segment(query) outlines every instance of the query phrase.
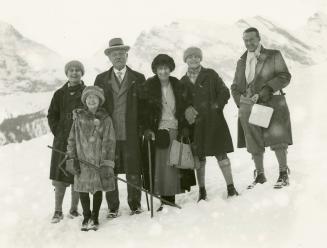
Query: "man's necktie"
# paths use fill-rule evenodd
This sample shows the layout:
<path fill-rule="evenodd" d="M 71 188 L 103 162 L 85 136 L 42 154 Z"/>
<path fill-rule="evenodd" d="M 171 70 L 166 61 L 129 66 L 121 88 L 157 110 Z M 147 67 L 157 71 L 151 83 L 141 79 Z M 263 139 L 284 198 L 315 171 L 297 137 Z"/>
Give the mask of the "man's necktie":
<path fill-rule="evenodd" d="M 123 80 L 122 76 L 122 72 L 120 71 L 117 72 L 117 77 L 119 81 L 120 84 Z"/>

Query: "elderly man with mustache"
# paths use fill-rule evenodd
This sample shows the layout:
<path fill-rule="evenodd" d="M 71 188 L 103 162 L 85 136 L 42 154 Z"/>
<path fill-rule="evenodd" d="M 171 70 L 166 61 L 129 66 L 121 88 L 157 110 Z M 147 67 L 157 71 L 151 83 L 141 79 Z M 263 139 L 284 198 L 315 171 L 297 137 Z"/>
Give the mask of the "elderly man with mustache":
<path fill-rule="evenodd" d="M 104 107 L 108 112 L 112 118 L 116 136 L 116 147 L 115 174 L 119 174 L 126 173 L 126 180 L 136 185 L 141 186 L 141 163 L 140 158 L 141 154 L 140 147 L 140 129 L 138 119 L 140 105 L 139 94 L 141 86 L 145 81 L 144 75 L 129 68 L 126 64 L 130 47 L 124 44 L 122 38 L 114 38 L 109 41 L 109 46 L 104 52 L 109 59 L 113 66 L 109 70 L 102 73 L 97 76 L 94 84 L 100 87 L 104 90 L 105 100 Z M 134 188 L 127 185 L 128 197 L 128 203 L 131 210 L 131 214 L 138 214 L 142 212 L 141 205 L 141 192 Z M 116 218 L 119 214 L 119 195 L 117 181 L 115 191 L 107 192 L 106 195 L 109 211 L 108 218 Z"/>

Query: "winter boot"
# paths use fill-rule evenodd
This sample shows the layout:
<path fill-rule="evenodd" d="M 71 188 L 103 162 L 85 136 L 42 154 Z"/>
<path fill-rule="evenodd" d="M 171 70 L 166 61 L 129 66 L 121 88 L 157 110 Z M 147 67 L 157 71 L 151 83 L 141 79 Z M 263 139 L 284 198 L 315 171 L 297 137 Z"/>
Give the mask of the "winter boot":
<path fill-rule="evenodd" d="M 246 188 L 248 189 L 251 189 L 258 183 L 262 184 L 266 182 L 267 180 L 264 174 L 265 173 L 262 173 L 256 174 L 256 169 L 254 172 L 255 178 L 254 182 L 250 185 Z"/>
<path fill-rule="evenodd" d="M 237 196 L 239 195 L 235 188 L 233 184 L 229 184 L 227 187 L 227 193 L 228 193 L 227 197 Z"/>
<path fill-rule="evenodd" d="M 90 218 L 84 218 L 82 224 L 81 231 L 88 231 L 89 229 Z"/>
<path fill-rule="evenodd" d="M 274 186 L 275 189 L 280 189 L 286 186 L 289 186 L 289 182 L 288 171 L 282 171 L 281 173 L 280 171 L 279 177 L 275 185 Z"/>
<path fill-rule="evenodd" d="M 96 213 L 92 212 L 92 214 L 88 229 L 90 230 L 94 230 L 94 231 L 98 230 L 99 224 L 98 217 L 98 213 Z"/>
<path fill-rule="evenodd" d="M 198 202 L 200 202 L 202 200 L 207 200 L 207 195 L 206 188 L 204 187 L 199 187 L 199 193 Z"/>
<path fill-rule="evenodd" d="M 137 208 L 132 210 L 131 209 L 130 215 L 139 214 L 141 214 L 143 211 L 144 210 L 140 207 Z"/>
<path fill-rule="evenodd" d="M 163 209 L 165 204 L 163 203 L 161 203 L 161 204 L 157 210 L 157 212 L 161 212 Z"/>
<path fill-rule="evenodd" d="M 109 210 L 109 212 L 107 216 L 108 219 L 111 219 L 116 218 L 120 216 L 119 213 L 119 211 L 117 210 Z"/>
<path fill-rule="evenodd" d="M 91 214 L 90 212 L 83 212 L 84 219 L 83 220 L 82 224 L 81 231 L 87 231 L 89 230 L 89 226 L 90 222 Z"/>
<path fill-rule="evenodd" d="M 51 223 L 55 224 L 56 223 L 60 222 L 64 217 L 62 212 L 60 211 L 55 211 L 54 216 L 52 218 Z"/>
<path fill-rule="evenodd" d="M 70 210 L 68 216 L 68 217 L 72 219 L 77 217 L 82 215 L 76 210 Z"/>

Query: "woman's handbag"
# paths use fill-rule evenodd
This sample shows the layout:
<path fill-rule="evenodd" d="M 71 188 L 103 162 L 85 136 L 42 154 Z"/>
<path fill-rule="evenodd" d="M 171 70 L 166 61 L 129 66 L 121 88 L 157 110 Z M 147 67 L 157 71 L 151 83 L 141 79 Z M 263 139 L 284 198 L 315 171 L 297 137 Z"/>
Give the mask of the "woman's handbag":
<path fill-rule="evenodd" d="M 169 131 L 165 129 L 159 129 L 156 134 L 156 138 L 155 143 L 157 147 L 161 149 L 165 149 L 169 147 L 170 143 L 170 138 Z"/>
<path fill-rule="evenodd" d="M 186 137 L 182 137 L 180 142 L 176 140 L 173 141 L 170 151 L 169 158 L 169 163 L 172 167 L 180 169 L 195 169 L 195 162 L 193 154 L 191 149 L 190 140 L 188 139 L 189 144 L 187 144 L 183 143 L 183 139 Z"/>

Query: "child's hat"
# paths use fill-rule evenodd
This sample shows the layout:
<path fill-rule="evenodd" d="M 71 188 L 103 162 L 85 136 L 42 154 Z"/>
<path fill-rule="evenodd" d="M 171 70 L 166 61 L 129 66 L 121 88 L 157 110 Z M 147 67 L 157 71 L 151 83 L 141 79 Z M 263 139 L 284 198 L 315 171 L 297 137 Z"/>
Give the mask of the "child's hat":
<path fill-rule="evenodd" d="M 86 98 L 90 95 L 92 94 L 97 96 L 98 97 L 100 101 L 99 106 L 101 106 L 105 101 L 104 93 L 103 89 L 97 86 L 88 86 L 83 90 L 81 100 L 84 105 L 86 105 Z"/>

